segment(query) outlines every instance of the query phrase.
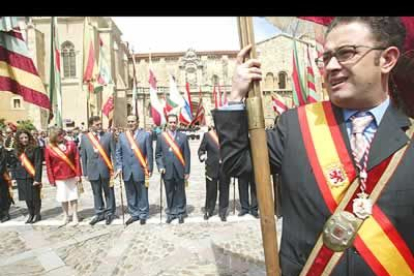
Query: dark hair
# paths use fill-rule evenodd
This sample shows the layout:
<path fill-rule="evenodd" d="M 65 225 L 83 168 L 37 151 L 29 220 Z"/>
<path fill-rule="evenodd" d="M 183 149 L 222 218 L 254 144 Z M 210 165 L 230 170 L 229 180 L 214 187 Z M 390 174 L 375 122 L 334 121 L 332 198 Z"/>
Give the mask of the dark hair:
<path fill-rule="evenodd" d="M 414 54 L 412 50 L 408 49 L 404 49 L 404 45 L 407 32 L 406 28 L 400 17 L 337 17 L 330 24 L 326 32 L 325 37 L 337 26 L 343 24 L 347 24 L 355 22 L 359 22 L 365 24 L 369 27 L 374 38 L 379 43 L 378 47 L 386 47 L 394 46 L 398 48 L 401 54 L 397 63 L 390 73 L 389 90 L 390 95 L 395 105 L 404 111 L 409 116 L 414 117 L 414 98 L 411 94 L 414 83 L 414 79 L 411 77 L 414 73 Z"/>
<path fill-rule="evenodd" d="M 19 138 L 21 134 L 25 134 L 28 136 L 29 142 L 27 147 L 27 151 L 33 151 L 36 146 L 37 146 L 37 142 L 34 139 L 29 130 L 25 129 L 19 129 L 16 133 L 15 138 L 14 136 L 15 142 L 15 146 L 19 155 L 23 152 L 24 152 L 24 147 L 20 142 Z"/>
<path fill-rule="evenodd" d="M 331 23 L 328 27 L 326 32 L 325 37 L 336 27 L 343 24 L 349 24 L 355 22 L 359 22 L 367 25 L 370 29 L 373 36 L 376 41 L 381 44 L 377 46 L 386 47 L 394 46 L 399 49 L 402 54 L 406 33 L 406 29 L 400 17 L 336 17 Z"/>
<path fill-rule="evenodd" d="M 94 122 L 101 121 L 101 120 L 100 116 L 91 116 L 88 121 L 89 126 L 93 125 Z"/>
<path fill-rule="evenodd" d="M 176 118 L 177 123 L 178 121 L 178 116 L 175 114 L 168 114 L 167 116 L 167 120 L 168 122 L 168 118 L 172 117 Z"/>

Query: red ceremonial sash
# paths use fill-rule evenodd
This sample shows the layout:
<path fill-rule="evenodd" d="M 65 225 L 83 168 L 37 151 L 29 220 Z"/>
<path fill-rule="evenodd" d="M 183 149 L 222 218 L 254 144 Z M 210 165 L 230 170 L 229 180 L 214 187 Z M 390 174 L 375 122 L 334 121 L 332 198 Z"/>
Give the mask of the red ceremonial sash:
<path fill-rule="evenodd" d="M 313 170 L 318 187 L 329 210 L 333 213 L 341 201 L 349 186 L 356 176 L 356 172 L 345 144 L 339 125 L 336 121 L 330 102 L 319 102 L 298 108 L 299 122 L 307 155 Z M 354 245 L 364 260 L 377 275 L 414 275 L 414 257 L 404 240 L 376 203 L 373 208 L 373 214 L 365 220 L 357 234 Z M 321 243 L 317 243 L 312 253 L 315 257 L 311 265 L 302 271 L 301 275 L 311 276 L 329 275 L 334 269 L 343 254 L 337 254 Z M 370 194 L 392 159 L 392 155 L 368 172 L 368 178 L 366 192 Z M 359 192 L 358 188 L 344 210 L 352 212 L 352 202 Z"/>
<path fill-rule="evenodd" d="M 57 147 L 52 145 L 53 144 L 49 144 L 48 148 L 49 147 L 51 151 L 52 152 L 53 152 L 55 156 L 56 156 L 66 163 L 73 171 L 76 175 L 77 173 L 77 171 L 75 166 L 73 163 L 69 158 L 61 149 Z"/>
<path fill-rule="evenodd" d="M 167 143 L 173 151 L 176 157 L 177 157 L 184 167 L 185 167 L 185 162 L 182 154 L 178 146 L 175 142 L 173 137 L 168 133 L 164 132 L 163 135 Z"/>
<path fill-rule="evenodd" d="M 34 178 L 35 174 L 35 169 L 33 165 L 30 161 L 26 154 L 24 153 L 22 153 L 19 157 L 20 160 L 22 165 L 30 175 Z"/>
<path fill-rule="evenodd" d="M 146 160 L 145 159 L 139 147 L 136 143 L 130 131 L 126 131 L 126 134 L 125 132 L 128 141 L 136 157 L 139 161 L 144 170 L 146 176 L 148 177 L 149 173 Z"/>
<path fill-rule="evenodd" d="M 94 149 L 98 150 L 98 151 L 104 162 L 108 168 L 111 175 L 113 172 L 113 166 L 107 154 L 99 142 L 93 134 L 89 132 L 87 135 L 87 136 L 91 142 L 94 148 Z"/>
<path fill-rule="evenodd" d="M 209 132 L 213 140 L 217 145 L 220 149 L 220 147 L 219 140 L 217 134 L 214 130 L 212 130 Z"/>

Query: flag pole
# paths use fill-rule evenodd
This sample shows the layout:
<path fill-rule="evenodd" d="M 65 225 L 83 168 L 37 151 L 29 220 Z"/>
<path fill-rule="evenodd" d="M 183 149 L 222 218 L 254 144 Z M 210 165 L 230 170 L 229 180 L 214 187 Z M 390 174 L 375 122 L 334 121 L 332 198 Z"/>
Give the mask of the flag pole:
<path fill-rule="evenodd" d="M 275 220 L 274 205 L 272 195 L 272 188 L 270 178 L 270 173 L 269 158 L 264 120 L 262 97 L 259 81 L 254 81 L 251 89 L 246 100 L 246 106 L 248 118 L 249 131 L 251 143 L 250 144 L 253 164 L 259 208 L 266 269 L 268 276 L 279 276 L 280 274 L 278 250 L 276 224 Z M 240 42 L 242 49 L 251 43 L 252 48 L 248 55 L 248 59 L 257 58 L 253 29 L 252 17 L 238 17 L 238 25 Z"/>

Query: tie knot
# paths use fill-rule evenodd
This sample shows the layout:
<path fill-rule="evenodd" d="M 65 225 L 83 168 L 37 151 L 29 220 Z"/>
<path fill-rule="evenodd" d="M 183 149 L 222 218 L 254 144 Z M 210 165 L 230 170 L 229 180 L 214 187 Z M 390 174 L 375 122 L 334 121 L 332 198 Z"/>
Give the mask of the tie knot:
<path fill-rule="evenodd" d="M 351 118 L 352 122 L 352 132 L 353 134 L 358 133 L 363 133 L 368 126 L 373 120 L 374 119 L 372 115 L 369 113 L 365 112 L 362 112 L 358 113 Z"/>

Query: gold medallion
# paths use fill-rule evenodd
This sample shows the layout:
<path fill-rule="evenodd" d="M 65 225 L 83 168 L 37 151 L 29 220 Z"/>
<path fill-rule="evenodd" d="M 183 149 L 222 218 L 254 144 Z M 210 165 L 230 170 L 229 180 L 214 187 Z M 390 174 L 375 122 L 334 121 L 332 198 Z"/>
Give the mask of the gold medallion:
<path fill-rule="evenodd" d="M 327 247 L 336 252 L 340 252 L 352 246 L 354 240 L 357 232 L 358 226 L 358 220 L 351 212 L 343 211 L 338 213 L 331 216 L 326 223 L 323 230 L 323 242 Z"/>

